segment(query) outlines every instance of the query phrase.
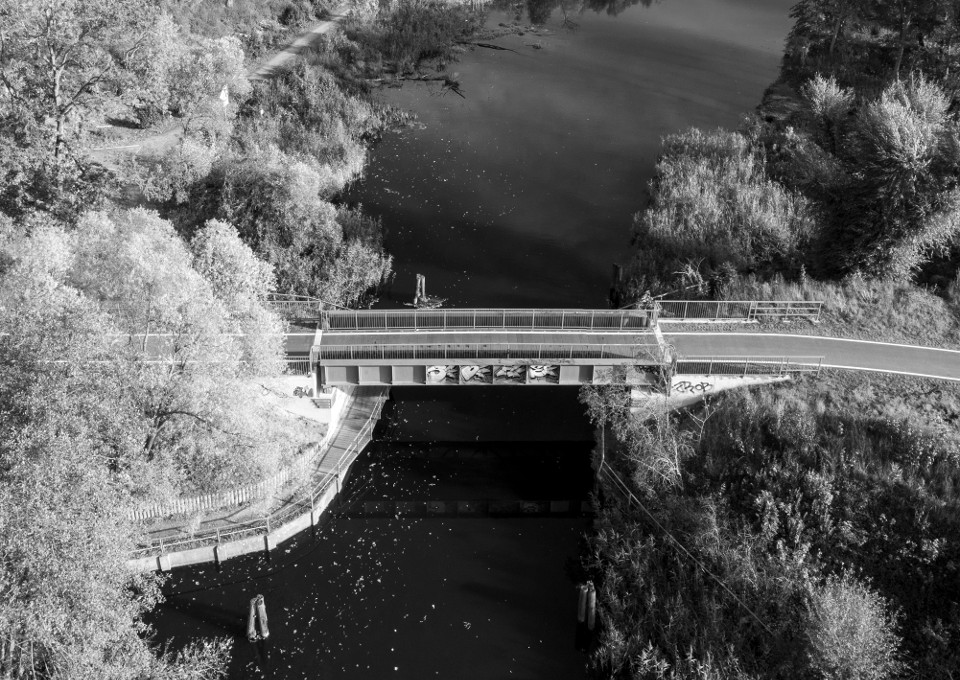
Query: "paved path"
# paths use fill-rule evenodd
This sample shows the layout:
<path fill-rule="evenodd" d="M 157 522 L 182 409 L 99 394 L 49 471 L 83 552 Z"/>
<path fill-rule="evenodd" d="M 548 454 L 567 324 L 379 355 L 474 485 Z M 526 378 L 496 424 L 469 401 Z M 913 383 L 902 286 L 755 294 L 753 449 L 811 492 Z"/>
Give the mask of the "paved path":
<path fill-rule="evenodd" d="M 792 334 L 718 332 L 664 332 L 664 338 L 683 356 L 824 356 L 823 367 L 918 376 L 960 381 L 960 351 L 917 346 Z"/>

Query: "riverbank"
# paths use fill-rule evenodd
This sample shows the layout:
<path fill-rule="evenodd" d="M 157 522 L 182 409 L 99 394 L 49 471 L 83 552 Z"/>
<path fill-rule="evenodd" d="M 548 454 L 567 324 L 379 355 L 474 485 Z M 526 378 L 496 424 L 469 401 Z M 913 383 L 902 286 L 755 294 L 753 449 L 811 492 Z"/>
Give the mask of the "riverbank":
<path fill-rule="evenodd" d="M 318 525 L 323 515 L 332 505 L 350 473 L 350 466 L 371 440 L 374 428 L 390 390 L 374 388 L 354 388 L 342 393 L 342 402 L 329 409 L 327 431 L 305 470 L 299 470 L 288 481 L 262 489 L 259 497 L 249 503 L 242 494 L 236 494 L 238 503 L 232 506 L 223 505 L 194 513 L 188 517 L 163 516 L 142 526 L 146 545 L 140 545 L 127 564 L 134 572 L 169 571 L 176 567 L 212 561 L 219 566 L 223 561 L 237 556 L 260 551 L 268 553 L 301 531 Z"/>

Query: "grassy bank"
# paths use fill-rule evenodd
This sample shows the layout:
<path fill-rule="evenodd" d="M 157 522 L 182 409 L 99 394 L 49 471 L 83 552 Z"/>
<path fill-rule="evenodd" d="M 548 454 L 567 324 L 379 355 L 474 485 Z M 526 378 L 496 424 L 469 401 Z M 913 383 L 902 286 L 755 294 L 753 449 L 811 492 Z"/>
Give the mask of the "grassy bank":
<path fill-rule="evenodd" d="M 915 677 L 948 678 L 958 660 L 951 645 L 960 633 L 952 586 L 958 576 L 960 449 L 960 388 L 899 378 L 865 378 L 840 375 L 792 385 L 729 393 L 690 413 L 616 425 L 621 443 L 606 455 L 638 500 L 629 506 L 614 486 L 604 484 L 604 508 L 582 565 L 599 586 L 601 631 L 590 664 L 592 678 L 716 678 Z M 651 476 L 650 469 L 671 470 L 670 474 Z"/>
<path fill-rule="evenodd" d="M 635 496 L 629 503 L 607 478 L 597 532 L 589 539 L 582 567 L 598 583 L 601 627 L 590 658 L 590 677 L 654 679 L 757 678 L 953 678 L 960 663 L 955 650 L 960 634 L 960 603 L 957 599 L 960 459 L 960 388 L 913 378 L 826 372 L 817 379 L 723 395 L 685 413 L 628 415 L 613 406 L 591 412 L 609 418 L 617 442 L 605 456 Z M 955 8 L 901 2 L 896 12 L 871 3 L 798 1 L 780 78 L 739 131 L 689 129 L 667 137 L 650 189 L 651 203 L 634 218 L 634 250 L 621 291 L 625 302 L 650 294 L 693 299 L 824 300 L 822 323 L 762 324 L 750 330 L 805 333 L 960 348 L 959 168 L 952 141 L 959 129 L 951 74 L 957 67 Z"/>

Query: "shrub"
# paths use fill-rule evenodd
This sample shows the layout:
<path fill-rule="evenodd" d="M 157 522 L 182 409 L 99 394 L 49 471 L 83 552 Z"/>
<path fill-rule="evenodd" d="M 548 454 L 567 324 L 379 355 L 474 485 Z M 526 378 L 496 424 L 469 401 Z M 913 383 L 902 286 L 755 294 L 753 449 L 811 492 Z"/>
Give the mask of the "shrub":
<path fill-rule="evenodd" d="M 810 647 L 809 653 L 811 666 L 825 680 L 883 680 L 894 675 L 900 667 L 898 660 L 899 639 L 895 632 L 895 618 L 889 611 L 889 605 L 884 599 L 848 574 L 830 578 L 812 593 L 807 634 Z"/>
<path fill-rule="evenodd" d="M 656 282 L 651 288 L 672 286 L 679 269 L 687 262 L 702 265 L 709 273 L 728 263 L 738 270 L 791 266 L 797 250 L 812 230 L 811 217 L 805 200 L 788 192 L 765 177 L 763 162 L 744 135 L 719 130 L 708 133 L 692 129 L 664 139 L 664 151 L 651 184 L 652 204 L 634 218 L 634 239 L 639 249 L 631 266 L 630 276 Z"/>

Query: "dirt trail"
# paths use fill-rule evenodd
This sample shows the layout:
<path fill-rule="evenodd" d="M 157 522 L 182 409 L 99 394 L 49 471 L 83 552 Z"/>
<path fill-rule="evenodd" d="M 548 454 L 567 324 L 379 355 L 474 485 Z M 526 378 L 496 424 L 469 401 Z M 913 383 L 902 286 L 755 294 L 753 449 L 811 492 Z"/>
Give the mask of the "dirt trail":
<path fill-rule="evenodd" d="M 116 135 L 119 142 L 116 146 L 104 146 L 87 150 L 89 154 L 101 164 L 116 171 L 119 167 L 119 161 L 124 155 L 145 156 L 159 155 L 176 146 L 182 138 L 183 128 L 181 124 L 173 122 L 150 136 L 134 141 L 122 138 L 122 134 Z M 348 16 L 349 6 L 345 4 L 334 9 L 328 18 L 317 22 L 281 51 L 272 55 L 251 69 L 248 76 L 251 81 L 267 80 L 273 76 L 279 68 L 286 64 L 314 44 L 322 35 L 332 32 Z M 122 133 L 126 129 L 116 125 L 104 125 L 99 127 L 113 133 Z"/>

